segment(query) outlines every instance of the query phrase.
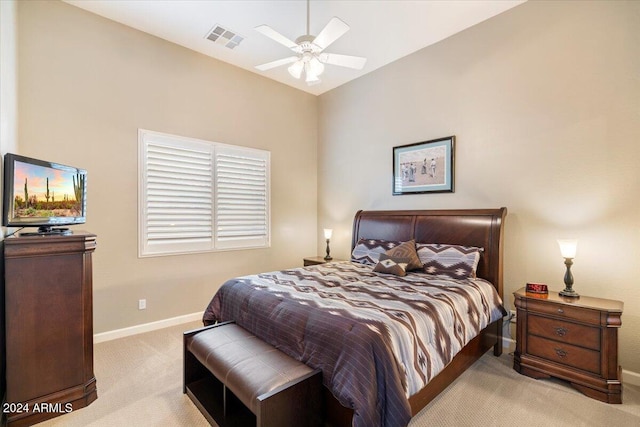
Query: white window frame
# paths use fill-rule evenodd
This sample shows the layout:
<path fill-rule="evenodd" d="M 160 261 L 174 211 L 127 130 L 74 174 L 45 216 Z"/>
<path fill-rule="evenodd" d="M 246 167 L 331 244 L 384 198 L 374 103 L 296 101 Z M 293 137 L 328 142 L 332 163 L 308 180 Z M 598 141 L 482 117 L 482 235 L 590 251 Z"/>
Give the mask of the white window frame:
<path fill-rule="evenodd" d="M 138 134 L 138 257 L 147 257 L 231 250 L 240 250 L 270 247 L 270 151 L 213 142 L 139 129 Z"/>

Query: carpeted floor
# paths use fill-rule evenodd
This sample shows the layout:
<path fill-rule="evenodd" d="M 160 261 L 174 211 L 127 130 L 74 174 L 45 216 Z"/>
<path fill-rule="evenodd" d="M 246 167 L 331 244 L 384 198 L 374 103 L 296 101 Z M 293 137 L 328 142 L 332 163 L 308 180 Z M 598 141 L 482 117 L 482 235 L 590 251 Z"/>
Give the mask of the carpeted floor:
<path fill-rule="evenodd" d="M 553 380 L 534 380 L 516 373 L 512 368 L 512 357 L 506 353 L 498 359 L 488 352 L 447 389 L 417 415 L 410 423 L 410 427 L 443 426 L 605 426 L 640 426 L 640 387 L 624 385 L 622 405 L 610 405 L 587 398 L 562 382 Z M 37 425 L 39 426 L 137 426 L 208 426 L 207 422 L 182 391 L 182 331 L 199 327 L 200 323 L 191 323 L 95 345 L 94 360 L 99 398 L 87 407 Z"/>

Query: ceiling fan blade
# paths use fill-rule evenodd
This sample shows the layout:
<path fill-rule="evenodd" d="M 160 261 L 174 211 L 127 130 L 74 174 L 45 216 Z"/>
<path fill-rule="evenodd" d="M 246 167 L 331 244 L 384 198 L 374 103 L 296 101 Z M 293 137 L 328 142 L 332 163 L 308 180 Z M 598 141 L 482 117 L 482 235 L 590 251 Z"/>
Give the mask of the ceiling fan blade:
<path fill-rule="evenodd" d="M 337 17 L 333 17 L 325 27 L 321 31 L 312 42 L 322 50 L 326 49 L 326 48 L 340 37 L 346 33 L 350 28 L 346 23 Z"/>
<path fill-rule="evenodd" d="M 295 62 L 299 59 L 297 56 L 293 56 L 285 58 L 256 66 L 255 67 L 255 68 L 261 71 L 265 71 L 276 67 L 288 64 Z"/>
<path fill-rule="evenodd" d="M 256 27 L 255 26 L 255 30 L 277 42 L 291 49 L 295 49 L 299 46 L 293 41 L 284 36 L 267 25 L 261 25 Z"/>
<path fill-rule="evenodd" d="M 321 53 L 319 57 L 320 62 L 359 70 L 363 68 L 367 60 L 366 58 L 354 56 L 337 54 L 325 53 Z"/>

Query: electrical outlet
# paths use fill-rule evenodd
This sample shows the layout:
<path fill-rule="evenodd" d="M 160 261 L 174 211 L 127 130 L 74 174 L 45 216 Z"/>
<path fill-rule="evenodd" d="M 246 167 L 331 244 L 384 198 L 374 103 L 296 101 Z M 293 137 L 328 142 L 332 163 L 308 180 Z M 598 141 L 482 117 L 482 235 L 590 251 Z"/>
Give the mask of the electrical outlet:
<path fill-rule="evenodd" d="M 139 310 L 143 310 L 146 309 L 146 299 L 140 299 L 138 302 L 138 306 Z"/>
<path fill-rule="evenodd" d="M 512 323 L 516 323 L 517 319 L 517 317 L 516 319 L 517 314 L 516 310 L 510 310 L 510 322 Z"/>

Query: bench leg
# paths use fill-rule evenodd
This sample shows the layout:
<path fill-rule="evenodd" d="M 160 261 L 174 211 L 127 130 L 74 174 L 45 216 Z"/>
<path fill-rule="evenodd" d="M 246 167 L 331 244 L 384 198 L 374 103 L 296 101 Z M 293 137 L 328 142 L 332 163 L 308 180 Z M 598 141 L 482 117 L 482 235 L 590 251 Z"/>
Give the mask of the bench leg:
<path fill-rule="evenodd" d="M 322 373 L 318 370 L 294 384 L 287 387 L 258 397 L 260 402 L 256 416 L 256 427 L 280 427 L 297 426 L 314 427 L 321 426 L 323 422 L 322 415 Z"/>
<path fill-rule="evenodd" d="M 227 414 L 227 389 L 226 385 L 223 385 L 223 416 L 226 420 Z"/>

